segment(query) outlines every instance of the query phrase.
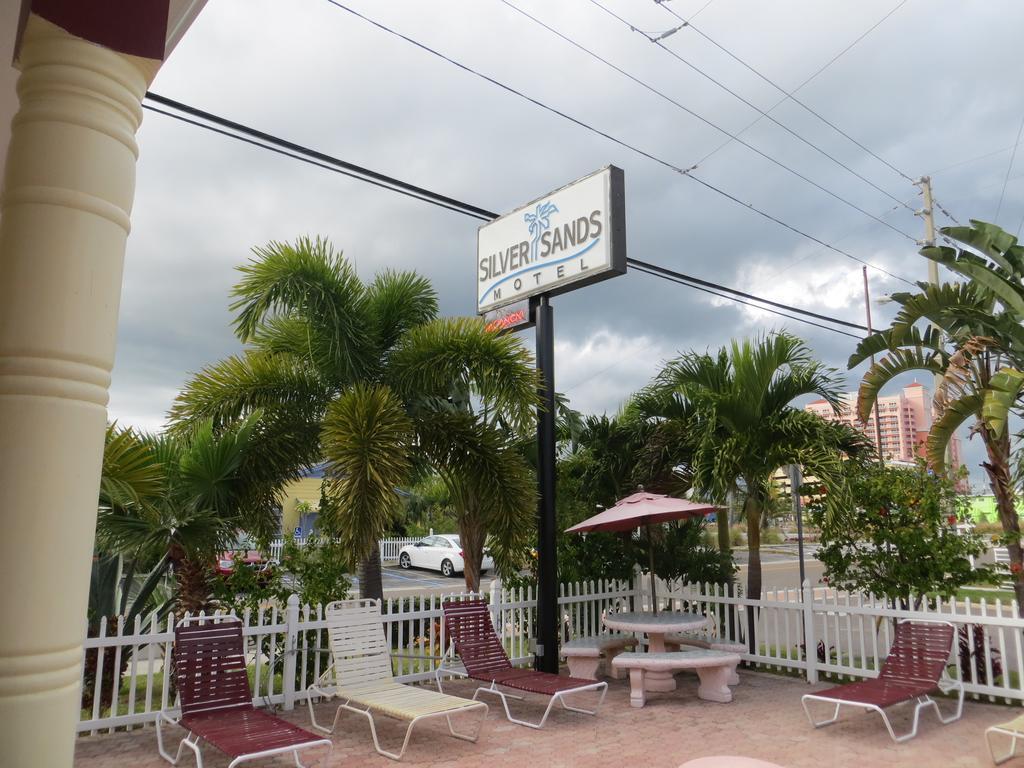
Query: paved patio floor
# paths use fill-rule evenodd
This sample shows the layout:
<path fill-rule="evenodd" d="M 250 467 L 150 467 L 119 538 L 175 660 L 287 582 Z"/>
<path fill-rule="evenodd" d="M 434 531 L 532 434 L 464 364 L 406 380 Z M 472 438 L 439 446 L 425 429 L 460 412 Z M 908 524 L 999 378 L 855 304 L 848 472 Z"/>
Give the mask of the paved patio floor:
<path fill-rule="evenodd" d="M 651 694 L 645 709 L 630 708 L 628 681 L 611 681 L 606 703 L 596 718 L 555 710 L 544 730 L 538 731 L 508 723 L 495 700 L 477 744 L 450 739 L 443 721 L 418 726 L 402 764 L 414 768 L 452 768 L 459 766 L 490 768 L 543 768 L 550 766 L 609 768 L 674 768 L 693 758 L 717 754 L 755 756 L 790 768 L 840 766 L 898 768 L 962 768 L 992 765 L 982 738 L 986 727 L 1018 715 L 1020 709 L 968 701 L 962 720 L 942 727 L 929 712 L 923 715 L 918 737 L 904 744 L 893 744 L 878 717 L 849 710 L 838 724 L 816 730 L 809 725 L 800 706 L 800 695 L 829 685 L 809 686 L 802 680 L 758 672 L 741 671 L 741 683 L 731 704 L 706 703 L 696 698 L 697 677 L 679 675 L 679 691 Z M 169 765 L 158 756 L 153 728 L 79 738 L 75 768 L 121 767 L 152 768 Z M 327 766 L 347 768 L 395 765 L 375 753 L 367 724 L 361 716 L 344 713 L 334 737 L 335 747 Z M 404 726 L 383 717 L 378 720 L 382 744 L 395 748 L 400 745 Z M 545 701 L 531 696 L 512 709 L 514 713 L 539 718 Z M 213 747 L 205 747 L 203 760 L 208 768 L 223 768 L 230 762 Z M 910 708 L 896 709 L 894 720 L 898 730 L 910 725 Z M 305 707 L 286 714 L 288 719 L 305 727 L 310 723 Z M 445 689 L 470 696 L 474 686 L 459 680 Z M 254 766 L 294 766 L 288 758 L 250 762 Z M 329 722 L 334 709 L 328 703 L 318 707 L 318 717 Z M 190 768 L 195 764 L 187 754 L 179 764 Z M 1024 757 L 1007 765 L 1024 767 Z"/>

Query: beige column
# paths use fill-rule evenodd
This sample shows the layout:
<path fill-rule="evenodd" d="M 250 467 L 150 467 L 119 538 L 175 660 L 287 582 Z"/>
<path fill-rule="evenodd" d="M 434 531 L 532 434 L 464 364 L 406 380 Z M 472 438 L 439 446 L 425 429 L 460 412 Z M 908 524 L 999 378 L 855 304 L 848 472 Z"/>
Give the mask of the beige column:
<path fill-rule="evenodd" d="M 158 63 L 119 54 L 81 40 L 32 15 L 22 41 L 18 87 L 20 106 L 13 122 L 0 207 L 0 634 L 0 764 L 14 766 L 71 766 L 79 709 L 82 652 L 109 381 L 113 362 L 124 253 L 133 198 L 141 99 Z"/>

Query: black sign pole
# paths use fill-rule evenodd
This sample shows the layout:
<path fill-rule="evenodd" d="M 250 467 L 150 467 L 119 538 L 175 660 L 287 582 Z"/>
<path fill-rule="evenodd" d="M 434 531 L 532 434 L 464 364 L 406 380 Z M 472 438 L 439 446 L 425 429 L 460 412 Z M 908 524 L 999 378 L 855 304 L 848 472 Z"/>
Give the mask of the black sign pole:
<path fill-rule="evenodd" d="M 538 413 L 538 487 L 539 491 L 538 512 L 538 627 L 535 657 L 535 668 L 540 671 L 558 673 L 558 593 L 555 507 L 556 477 L 555 450 L 555 408 L 553 314 L 548 295 L 544 294 L 532 301 L 536 325 L 536 353 L 537 369 L 540 377 L 539 392 L 541 401 Z"/>

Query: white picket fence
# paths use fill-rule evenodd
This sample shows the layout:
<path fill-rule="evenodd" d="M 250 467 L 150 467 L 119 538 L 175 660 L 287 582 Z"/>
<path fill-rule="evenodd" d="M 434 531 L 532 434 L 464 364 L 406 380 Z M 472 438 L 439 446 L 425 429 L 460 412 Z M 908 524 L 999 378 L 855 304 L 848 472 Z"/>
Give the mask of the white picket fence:
<path fill-rule="evenodd" d="M 894 620 L 947 621 L 957 629 L 958 651 L 951 654 L 950 662 L 969 695 L 1008 702 L 1024 702 L 1024 624 L 1016 601 L 987 600 L 935 601 L 931 607 L 923 600 L 919 610 L 902 610 L 887 603 L 884 599 L 805 584 L 804 590 L 792 589 L 769 591 L 758 601 L 730 595 L 720 586 L 658 582 L 657 592 L 659 607 L 698 612 L 712 616 L 712 635 L 749 645 L 743 660 L 768 668 L 801 670 L 811 684 L 824 675 L 854 678 L 876 677 L 889 650 Z M 637 602 L 649 606 L 649 579 L 641 579 Z M 971 657 L 965 667 L 961 660 L 960 644 L 964 645 Z M 751 616 L 755 632 L 754 648 L 750 649 L 749 630 Z M 976 646 L 983 648 L 981 660 L 974 657 Z"/>
<path fill-rule="evenodd" d="M 414 544 L 424 537 L 407 537 L 401 538 L 380 539 L 379 545 L 382 562 L 397 562 L 399 557 L 399 552 L 403 547 Z"/>
<path fill-rule="evenodd" d="M 170 658 L 176 617 L 170 615 L 164 620 L 137 618 L 133 627 L 125 627 L 120 621 L 111 633 L 105 620 L 100 624 L 98 636 L 85 639 L 86 662 L 92 653 L 98 671 L 91 685 L 94 700 L 90 711 L 83 711 L 77 731 L 93 733 L 140 726 L 153 721 L 159 711 L 173 705 L 169 676 L 164 675 L 166 659 Z M 283 611 L 273 607 L 242 615 L 255 704 L 280 705 L 289 710 L 306 698 L 306 688 L 319 678 L 328 665 L 326 627 L 322 607 L 300 606 L 297 596 L 292 595 Z M 395 653 L 395 677 L 404 683 L 431 680 L 446 648 L 440 595 L 386 600 L 383 605 L 385 632 L 390 636 Z M 564 636 L 588 635 L 600 631 L 603 613 L 628 606 L 635 593 L 628 582 L 591 582 L 587 584 L 562 585 L 559 600 L 564 615 Z M 532 663 L 536 600 L 533 589 L 505 590 L 496 579 L 489 595 L 495 626 L 514 664 Z M 111 697 L 103 686 L 110 669 L 125 669 L 119 677 L 118 694 L 107 708 L 103 699 Z"/>
<path fill-rule="evenodd" d="M 952 653 L 951 662 L 970 695 L 1009 702 L 1024 702 L 1024 624 L 1016 602 L 942 601 L 915 611 L 896 610 L 880 599 L 818 587 L 770 591 L 757 601 L 734 595 L 721 586 L 658 581 L 658 608 L 699 612 L 711 617 L 710 635 L 748 644 L 743 660 L 768 669 L 797 670 L 811 683 L 826 675 L 849 678 L 876 677 L 890 645 L 893 620 L 943 620 L 962 630 L 969 651 L 975 650 L 976 633 L 981 633 L 982 658 L 962 666 L 960 653 Z M 153 721 L 158 711 L 174 704 L 163 664 L 172 651 L 174 616 L 163 621 L 138 619 L 131 628 L 118 623 L 113 632 L 102 622 L 98 636 L 86 639 L 87 661 L 91 652 L 100 673 L 94 677 L 92 710 L 83 713 L 77 730 L 90 733 L 137 727 Z M 321 675 L 329 662 L 322 608 L 301 605 L 293 594 L 283 611 L 274 607 L 242 615 L 255 703 L 292 708 L 306 697 L 305 689 Z M 403 682 L 431 680 L 446 647 L 439 595 L 386 600 L 384 626 L 395 650 L 396 677 Z M 649 578 L 635 578 L 633 582 L 564 583 L 560 588 L 563 639 L 600 633 L 608 611 L 650 608 Z M 489 596 L 496 628 L 514 664 L 527 664 L 533 659 L 537 599 L 532 589 L 507 590 L 496 579 Z M 104 669 L 124 669 L 118 680 L 118 695 L 109 709 L 104 706 Z M 756 632 L 752 651 L 749 630 L 751 618 Z"/>
<path fill-rule="evenodd" d="M 400 550 L 404 547 L 420 541 L 424 537 L 404 537 L 400 538 L 379 539 L 379 544 L 382 562 L 397 562 Z M 268 555 L 272 559 L 280 561 L 284 542 L 283 538 L 274 538 L 270 543 Z M 305 546 L 306 538 L 296 538 L 295 543 L 300 546 Z"/>

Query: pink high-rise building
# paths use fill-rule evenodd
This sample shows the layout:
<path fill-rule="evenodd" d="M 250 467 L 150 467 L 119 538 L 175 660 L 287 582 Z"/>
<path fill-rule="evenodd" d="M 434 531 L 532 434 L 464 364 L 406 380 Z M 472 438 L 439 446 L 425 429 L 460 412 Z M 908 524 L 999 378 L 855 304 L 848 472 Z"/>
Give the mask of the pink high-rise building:
<path fill-rule="evenodd" d="M 825 400 L 817 400 L 806 405 L 805 410 L 834 421 L 839 421 L 861 430 L 872 442 L 876 444 L 875 417 L 877 412 L 880 426 L 881 445 L 877 446 L 883 458 L 888 462 L 914 462 L 917 458 L 925 456 L 925 442 L 933 420 L 932 397 L 930 391 L 916 381 L 895 395 L 878 397 L 877 410 L 873 410 L 866 424 L 859 422 L 856 406 L 857 392 L 847 393 L 842 396 L 843 403 L 840 413 L 836 414 Z M 959 439 L 955 434 L 949 449 L 949 464 L 956 469 L 962 465 Z"/>

